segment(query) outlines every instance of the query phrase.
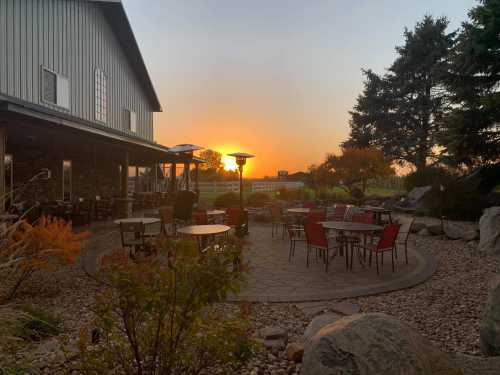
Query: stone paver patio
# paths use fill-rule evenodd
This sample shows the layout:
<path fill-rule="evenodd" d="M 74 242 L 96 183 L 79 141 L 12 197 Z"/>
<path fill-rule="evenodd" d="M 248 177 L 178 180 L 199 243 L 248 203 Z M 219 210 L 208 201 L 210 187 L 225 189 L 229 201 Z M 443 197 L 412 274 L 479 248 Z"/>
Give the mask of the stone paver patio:
<path fill-rule="evenodd" d="M 247 282 L 241 293 L 230 297 L 230 301 L 269 302 L 286 302 L 319 301 L 382 293 L 410 287 L 427 280 L 435 272 L 437 265 L 436 259 L 429 255 L 417 251 L 410 246 L 408 251 L 409 265 L 404 264 L 403 251 L 399 251 L 399 257 L 396 261 L 396 272 L 392 273 L 390 254 L 385 255 L 385 263 L 380 276 L 377 276 L 374 263 L 372 268 L 363 269 L 355 258 L 352 271 L 346 271 L 344 258 L 338 255 L 330 265 L 328 273 L 324 271 L 323 263 L 315 261 L 315 254 L 311 251 L 309 268 L 306 267 L 306 252 L 304 243 L 298 243 L 292 263 L 288 261 L 289 243 L 288 239 L 272 238 L 270 226 L 266 225 L 252 224 L 250 228 L 247 247 L 244 253 L 245 261 L 249 262 L 250 270 L 247 276 Z"/>
<path fill-rule="evenodd" d="M 396 262 L 396 272 L 392 273 L 390 254 L 385 254 L 385 263 L 380 276 L 376 275 L 375 266 L 363 269 L 354 258 L 353 271 L 346 271 L 344 258 L 338 255 L 330 264 L 328 274 L 324 270 L 323 265 L 320 261 L 316 262 L 313 251 L 310 256 L 310 267 L 306 268 L 306 258 L 305 243 L 297 243 L 295 254 L 292 262 L 288 262 L 289 240 L 280 236 L 272 238 L 270 225 L 266 224 L 250 223 L 250 234 L 246 239 L 244 254 L 244 260 L 249 263 L 249 271 L 246 277 L 246 283 L 239 295 L 229 295 L 229 301 L 268 302 L 299 302 L 322 301 L 382 293 L 410 287 L 425 281 L 435 272 L 437 265 L 436 259 L 413 248 L 410 241 L 408 254 L 409 258 L 409 265 L 405 264 L 402 250 L 398 251 L 400 255 Z M 94 223 L 90 229 L 91 235 L 87 242 L 82 262 L 85 270 L 91 274 L 96 274 L 99 257 L 113 249 L 120 248 L 119 232 L 113 224 L 108 222 Z"/>

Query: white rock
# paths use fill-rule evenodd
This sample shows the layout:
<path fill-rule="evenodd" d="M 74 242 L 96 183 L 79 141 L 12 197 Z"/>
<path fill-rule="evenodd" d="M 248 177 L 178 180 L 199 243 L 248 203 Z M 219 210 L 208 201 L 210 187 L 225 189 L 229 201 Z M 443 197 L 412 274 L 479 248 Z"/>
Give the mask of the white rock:
<path fill-rule="evenodd" d="M 484 212 L 480 219 L 479 223 L 480 231 L 480 238 L 479 249 L 481 252 L 493 255 L 497 255 L 500 254 L 500 207 L 491 207 L 484 210 Z"/>

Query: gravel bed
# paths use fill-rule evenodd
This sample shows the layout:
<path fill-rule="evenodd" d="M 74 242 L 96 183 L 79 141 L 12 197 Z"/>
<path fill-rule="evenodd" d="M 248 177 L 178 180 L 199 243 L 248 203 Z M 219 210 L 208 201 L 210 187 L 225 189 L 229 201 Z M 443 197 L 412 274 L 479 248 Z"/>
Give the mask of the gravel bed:
<path fill-rule="evenodd" d="M 439 258 L 438 270 L 429 281 L 412 288 L 381 295 L 348 299 L 350 303 L 358 304 L 364 312 L 384 312 L 394 316 L 409 324 L 439 347 L 448 352 L 479 355 L 479 324 L 488 294 L 488 281 L 499 268 L 499 259 L 480 255 L 477 250 L 477 242 L 467 243 L 463 241 L 445 241 L 437 237 L 411 236 L 418 250 L 431 252 Z M 38 306 L 60 315 L 64 322 L 64 333 L 56 338 L 29 345 L 18 352 L 14 359 L 0 352 L 0 363 L 15 362 L 24 365 L 28 362 L 33 364 L 46 374 L 67 374 L 68 370 L 62 364 L 65 360 L 58 343 L 62 341 L 69 347 L 73 346 L 82 328 L 91 324 L 92 314 L 90 310 L 99 286 L 85 274 L 79 264 L 61 269 L 53 279 L 38 281 L 49 291 L 54 288 L 53 294 L 26 295 L 18 299 L 14 307 L 27 303 Z M 281 327 L 288 332 L 288 342 L 298 341 L 311 318 L 307 316 L 293 304 L 254 303 L 250 304 L 221 304 L 217 307 L 228 312 L 234 312 L 240 309 L 246 311 L 254 332 L 267 326 Z M 226 368 L 212 369 L 209 374 L 241 374 L 246 375 L 269 374 L 298 374 L 301 366 L 287 360 L 282 349 L 267 350 L 263 348 L 241 369 L 236 372 Z M 385 272 L 391 272 L 389 267 Z"/>
<path fill-rule="evenodd" d="M 350 301 L 359 304 L 364 312 L 383 312 L 394 316 L 416 328 L 420 333 L 427 337 L 438 347 L 446 351 L 476 355 L 480 355 L 479 340 L 479 324 L 487 300 L 490 280 L 499 268 L 499 258 L 481 255 L 477 250 L 477 242 L 466 243 L 462 240 L 451 241 L 433 237 L 413 236 L 411 240 L 416 241 L 416 247 L 422 251 L 428 251 L 438 257 L 439 265 L 435 274 L 425 283 L 407 290 L 402 290 L 386 294 L 352 299 Z"/>

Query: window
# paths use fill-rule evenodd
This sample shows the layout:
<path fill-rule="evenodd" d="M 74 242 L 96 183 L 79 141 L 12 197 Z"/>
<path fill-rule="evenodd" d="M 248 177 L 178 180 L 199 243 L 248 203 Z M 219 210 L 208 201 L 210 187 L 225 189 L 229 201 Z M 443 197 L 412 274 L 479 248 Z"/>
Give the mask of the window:
<path fill-rule="evenodd" d="M 125 119 L 126 129 L 130 131 L 135 133 L 137 130 L 137 126 L 136 113 L 133 111 L 125 109 L 124 111 L 125 113 Z"/>
<path fill-rule="evenodd" d="M 62 180 L 63 178 L 62 185 L 62 192 L 63 192 L 62 196 L 64 201 L 71 201 L 72 197 L 72 161 L 70 160 L 63 160 L 63 166 L 62 164 L 63 169 Z"/>
<path fill-rule="evenodd" d="M 42 71 L 42 101 L 59 106 L 64 108 L 69 109 L 69 82 L 68 78 L 67 78 L 47 69 L 48 68 L 43 68 Z"/>
<path fill-rule="evenodd" d="M 97 68 L 95 71 L 95 120 L 105 123 L 107 122 L 107 78 L 103 71 Z"/>

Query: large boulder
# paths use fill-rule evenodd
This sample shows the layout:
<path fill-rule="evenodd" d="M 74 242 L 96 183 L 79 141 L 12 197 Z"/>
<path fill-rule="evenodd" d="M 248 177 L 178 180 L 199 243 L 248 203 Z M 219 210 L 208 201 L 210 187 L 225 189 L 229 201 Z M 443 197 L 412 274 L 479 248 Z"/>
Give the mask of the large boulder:
<path fill-rule="evenodd" d="M 482 252 L 493 255 L 497 255 L 500 254 L 500 207 L 492 207 L 485 209 L 480 219 L 479 223 L 480 237 L 479 250 Z"/>
<path fill-rule="evenodd" d="M 422 206 L 425 195 L 432 190 L 432 186 L 425 186 L 421 187 L 416 187 L 414 188 L 408 193 L 407 198 L 408 205 L 411 207 L 418 208 Z"/>
<path fill-rule="evenodd" d="M 482 319 L 480 327 L 480 343 L 483 354 L 490 356 L 500 356 L 500 274 L 492 280 L 490 294 L 488 302 L 483 319 Z"/>
<path fill-rule="evenodd" d="M 334 313 L 327 313 L 317 316 L 310 322 L 306 328 L 302 337 L 302 342 L 307 342 L 320 330 L 325 326 L 333 323 L 342 318 L 342 316 L 338 314 Z"/>
<path fill-rule="evenodd" d="M 398 320 L 387 315 L 386 314 L 357 314 L 345 317 L 332 324 L 325 326 L 306 344 L 301 373 L 303 375 L 449 375 L 463 375 L 462 371 L 453 364 L 448 356 L 435 348 L 424 338 L 409 327 Z"/>

